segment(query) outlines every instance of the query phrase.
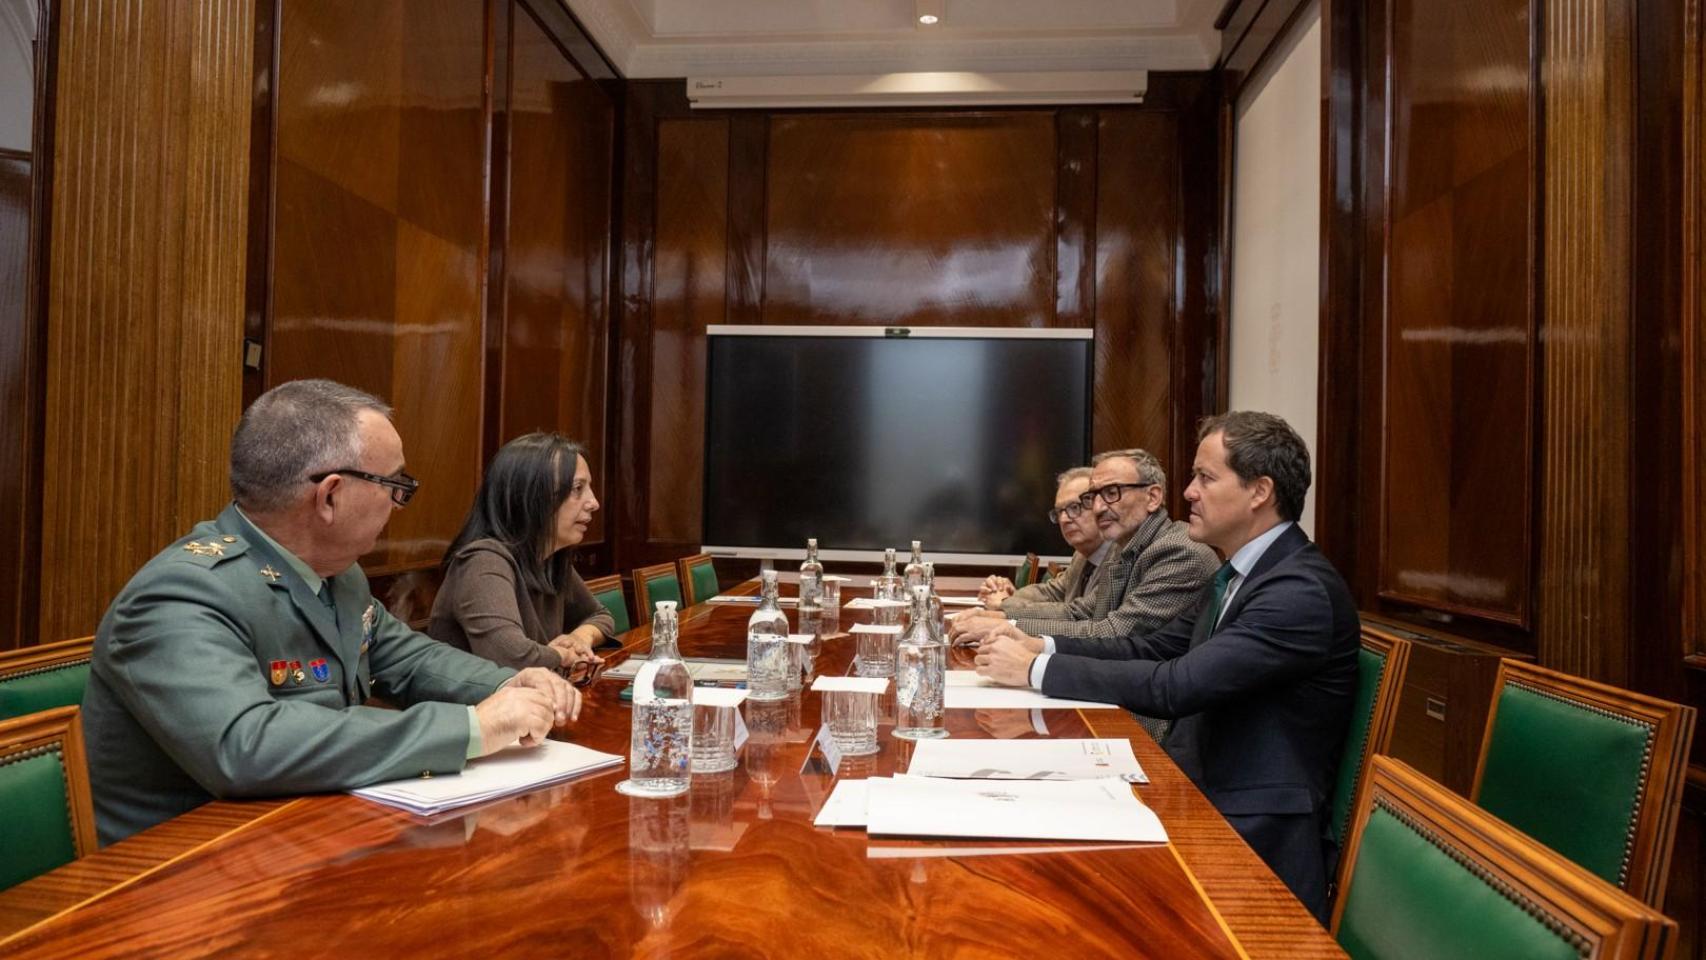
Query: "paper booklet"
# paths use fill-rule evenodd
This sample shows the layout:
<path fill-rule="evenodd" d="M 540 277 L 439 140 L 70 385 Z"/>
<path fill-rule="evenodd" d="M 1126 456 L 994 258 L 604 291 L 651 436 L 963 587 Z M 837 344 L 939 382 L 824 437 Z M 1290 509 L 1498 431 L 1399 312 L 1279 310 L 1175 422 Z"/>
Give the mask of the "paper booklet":
<path fill-rule="evenodd" d="M 353 795 L 425 816 L 516 794 L 622 764 L 625 758 L 619 755 L 599 752 L 571 743 L 549 740 L 536 747 L 514 746 L 490 756 L 469 761 L 462 773 L 397 780 L 350 791 Z"/>

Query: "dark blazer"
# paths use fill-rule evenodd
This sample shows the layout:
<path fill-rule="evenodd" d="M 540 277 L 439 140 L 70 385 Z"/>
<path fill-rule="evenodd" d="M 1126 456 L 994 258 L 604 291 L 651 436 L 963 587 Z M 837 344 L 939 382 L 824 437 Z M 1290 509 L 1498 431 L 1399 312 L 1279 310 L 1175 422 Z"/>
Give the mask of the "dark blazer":
<path fill-rule="evenodd" d="M 616 634 L 614 619 L 570 566 L 568 576 L 555 594 L 537 594 L 527 587 L 516 559 L 504 544 L 494 539 L 479 539 L 464 546 L 454 558 L 433 603 L 427 632 L 428 636 L 501 665 L 518 670 L 536 666 L 555 670 L 563 668 L 562 657 L 548 645 L 551 640 L 586 623 L 596 627 L 601 633 L 600 645 L 611 642 Z"/>
<path fill-rule="evenodd" d="M 1331 797 L 1356 687 L 1360 623 L 1354 602 L 1341 576 L 1294 525 L 1271 544 L 1231 600 L 1217 630 L 1199 617 L 1213 587 L 1204 590 L 1195 607 L 1150 634 L 1109 639 L 1060 637 L 1043 676 L 1043 692 L 1050 696 L 1116 702 L 1138 713 L 1177 720 L 1162 746 L 1252 847 L 1319 918 L 1325 919 L 1327 883 L 1338 855 L 1329 830 Z"/>

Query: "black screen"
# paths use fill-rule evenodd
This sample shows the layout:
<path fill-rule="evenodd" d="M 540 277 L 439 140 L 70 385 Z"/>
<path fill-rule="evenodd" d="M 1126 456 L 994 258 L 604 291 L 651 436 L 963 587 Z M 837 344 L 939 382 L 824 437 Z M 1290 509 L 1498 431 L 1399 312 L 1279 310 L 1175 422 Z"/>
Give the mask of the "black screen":
<path fill-rule="evenodd" d="M 928 552 L 1064 554 L 1070 551 L 1047 517 L 1059 471 L 1087 462 L 1091 347 L 1089 339 L 848 337 L 711 335 L 708 348 L 704 523 L 705 543 L 716 546 L 798 548 L 815 536 L 822 549 L 878 550 L 920 538 Z"/>

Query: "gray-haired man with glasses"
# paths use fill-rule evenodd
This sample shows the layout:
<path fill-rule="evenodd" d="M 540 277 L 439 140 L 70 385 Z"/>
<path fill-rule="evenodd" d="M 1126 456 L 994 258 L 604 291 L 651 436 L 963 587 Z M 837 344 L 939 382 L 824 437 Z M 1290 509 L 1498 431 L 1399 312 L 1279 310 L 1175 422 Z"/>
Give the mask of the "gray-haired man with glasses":
<path fill-rule="evenodd" d="M 1049 521 L 1058 527 L 1064 540 L 1072 547 L 1074 554 L 1066 570 L 1056 577 L 1018 588 L 1006 577 L 993 575 L 986 579 L 979 592 L 979 598 L 988 610 L 1001 610 L 1012 617 L 1030 612 L 1035 608 L 1052 609 L 1047 605 L 1062 605 L 1084 596 L 1093 596 L 1103 579 L 1106 558 L 1112 551 L 1112 545 L 1103 539 L 1096 524 L 1094 511 L 1080 501 L 1090 488 L 1091 467 L 1071 468 L 1057 476 L 1057 491 L 1053 505 L 1048 512 Z"/>
<path fill-rule="evenodd" d="M 579 695 L 560 677 L 543 667 L 514 672 L 426 637 L 394 618 L 373 596 L 357 559 L 371 551 L 392 513 L 409 502 L 419 485 L 404 469 L 403 445 L 385 404 L 369 394 L 326 380 L 301 380 L 274 387 L 250 405 L 233 435 L 230 471 L 233 503 L 150 560 L 116 597 L 99 626 L 82 711 L 99 840 L 109 844 L 213 799 L 335 791 L 393 779 L 460 771 L 468 760 L 517 743 L 532 745 L 579 714 Z M 403 709 L 365 706 L 375 693 Z"/>
<path fill-rule="evenodd" d="M 1165 506 L 1165 473 L 1153 454 L 1135 448 L 1101 453 L 1093 459 L 1088 488 L 1079 501 L 1083 510 L 1092 515 L 1103 539 L 1117 551 L 1105 562 L 1106 572 L 1096 590 L 1067 602 L 970 612 L 955 618 L 950 633 L 955 643 L 968 644 L 980 641 L 998 626 L 1011 621 L 1027 634 L 1066 637 L 1115 637 L 1155 629 L 1191 606 L 1220 563 L 1211 549 L 1190 539 L 1186 524 L 1171 520 Z"/>

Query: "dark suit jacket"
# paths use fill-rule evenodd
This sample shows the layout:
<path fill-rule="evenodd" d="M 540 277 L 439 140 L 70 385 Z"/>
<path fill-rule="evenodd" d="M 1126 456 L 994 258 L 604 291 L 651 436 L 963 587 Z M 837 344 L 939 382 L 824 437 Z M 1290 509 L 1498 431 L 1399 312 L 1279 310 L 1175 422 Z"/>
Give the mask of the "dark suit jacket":
<path fill-rule="evenodd" d="M 1340 575 L 1295 525 L 1271 544 L 1230 602 L 1217 630 L 1198 620 L 1212 588 L 1205 589 L 1194 608 L 1148 635 L 1113 638 L 1056 638 L 1057 655 L 1048 660 L 1042 690 L 1050 696 L 1116 702 L 1140 714 L 1177 720 L 1162 746 L 1246 840 L 1319 918 L 1325 916 L 1327 883 L 1337 853 L 1329 832 L 1331 795 L 1356 689 L 1360 623 L 1353 599 Z"/>

